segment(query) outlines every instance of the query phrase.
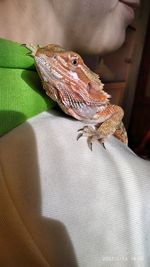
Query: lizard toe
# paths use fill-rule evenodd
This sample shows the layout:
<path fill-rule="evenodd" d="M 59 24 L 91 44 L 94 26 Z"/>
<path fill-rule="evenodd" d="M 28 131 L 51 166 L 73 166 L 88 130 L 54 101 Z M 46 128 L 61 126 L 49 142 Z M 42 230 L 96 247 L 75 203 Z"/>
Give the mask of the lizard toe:
<path fill-rule="evenodd" d="M 98 141 L 105 149 L 104 140 L 104 139 L 100 134 L 95 128 L 94 126 L 85 126 L 77 131 L 80 133 L 78 134 L 77 139 L 78 141 L 83 135 L 83 137 L 87 137 L 87 141 L 89 149 L 92 151 L 93 142 Z"/>

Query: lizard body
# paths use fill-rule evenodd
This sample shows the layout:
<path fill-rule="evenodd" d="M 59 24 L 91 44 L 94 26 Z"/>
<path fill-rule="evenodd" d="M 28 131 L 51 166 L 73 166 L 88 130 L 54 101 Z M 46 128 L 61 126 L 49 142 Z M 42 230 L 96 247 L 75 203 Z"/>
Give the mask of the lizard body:
<path fill-rule="evenodd" d="M 113 135 L 127 145 L 127 136 L 126 131 L 122 122 L 122 119 L 124 115 L 123 109 L 119 106 L 111 104 L 109 100 L 110 96 L 103 89 L 103 84 L 96 73 L 92 72 L 84 63 L 81 57 L 75 52 L 64 50 L 61 46 L 51 44 L 44 47 L 29 45 L 25 46 L 32 51 L 32 55 L 35 60 L 35 64 L 43 85 L 43 87 L 49 97 L 56 101 L 61 108 L 66 114 L 70 115 L 78 120 L 87 122 L 90 126 L 86 126 L 79 130 L 78 139 L 82 136 L 87 136 L 88 145 L 92 150 L 92 142 L 97 139 L 104 147 L 104 141 L 109 135 Z"/>

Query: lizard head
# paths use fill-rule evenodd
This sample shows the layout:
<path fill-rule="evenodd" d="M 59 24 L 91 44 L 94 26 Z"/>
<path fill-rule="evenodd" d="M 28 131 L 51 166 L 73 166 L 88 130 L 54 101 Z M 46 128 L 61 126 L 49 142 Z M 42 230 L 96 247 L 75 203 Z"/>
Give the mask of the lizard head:
<path fill-rule="evenodd" d="M 38 48 L 35 54 L 35 59 L 36 67 L 40 76 L 42 81 L 44 81 L 46 93 L 56 101 L 66 113 L 70 113 L 67 111 L 72 109 L 79 114 L 84 112 L 82 111 L 88 108 L 94 112 L 99 108 L 105 106 L 109 101 L 109 96 L 103 89 L 103 85 L 98 76 L 98 75 L 93 72 L 84 64 L 83 60 L 80 55 L 74 52 L 70 51 L 66 51 L 59 46 L 53 45 L 49 45 L 42 48 Z"/>

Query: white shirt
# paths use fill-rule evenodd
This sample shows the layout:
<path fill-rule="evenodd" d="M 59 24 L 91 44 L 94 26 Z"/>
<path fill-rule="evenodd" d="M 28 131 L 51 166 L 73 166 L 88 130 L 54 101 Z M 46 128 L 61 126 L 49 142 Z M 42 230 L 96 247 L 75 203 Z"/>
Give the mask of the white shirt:
<path fill-rule="evenodd" d="M 149 229 L 150 221 L 150 163 L 136 156 L 129 148 L 113 137 L 108 138 L 105 144 L 106 150 L 96 141 L 93 146 L 93 151 L 91 152 L 84 137 L 76 141 L 77 131 L 84 124 L 57 112 L 50 111 L 41 114 L 29 120 L 4 136 L 0 140 L 0 267 L 45 267 L 49 266 L 56 267 L 64 267 L 139 266 L 150 266 L 150 233 Z"/>

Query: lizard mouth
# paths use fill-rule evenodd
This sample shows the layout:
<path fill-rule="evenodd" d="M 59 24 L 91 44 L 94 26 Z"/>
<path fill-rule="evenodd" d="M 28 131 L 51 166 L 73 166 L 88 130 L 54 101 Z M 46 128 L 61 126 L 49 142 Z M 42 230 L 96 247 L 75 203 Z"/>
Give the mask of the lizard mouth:
<path fill-rule="evenodd" d="M 60 95 L 60 97 L 59 97 L 66 106 L 76 109 L 79 109 L 87 107 L 92 108 L 99 108 L 105 106 L 109 101 L 110 95 L 108 95 L 105 91 L 101 90 L 98 91 L 97 88 L 89 82 L 87 82 L 89 83 L 80 88 L 82 89 L 80 90 L 75 90 L 77 89 L 77 85 L 71 87 L 72 89 L 72 91 L 71 91 L 66 82 L 65 86 L 60 85 L 59 89 L 57 88 Z"/>
<path fill-rule="evenodd" d="M 64 105 L 70 108 L 70 107 L 76 109 L 84 109 L 89 107 L 90 108 L 94 107 L 96 108 L 105 106 L 105 105 L 99 102 L 85 101 L 87 102 L 83 101 L 79 101 L 73 98 L 69 95 L 66 97 L 65 98 L 63 102 Z"/>

